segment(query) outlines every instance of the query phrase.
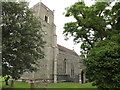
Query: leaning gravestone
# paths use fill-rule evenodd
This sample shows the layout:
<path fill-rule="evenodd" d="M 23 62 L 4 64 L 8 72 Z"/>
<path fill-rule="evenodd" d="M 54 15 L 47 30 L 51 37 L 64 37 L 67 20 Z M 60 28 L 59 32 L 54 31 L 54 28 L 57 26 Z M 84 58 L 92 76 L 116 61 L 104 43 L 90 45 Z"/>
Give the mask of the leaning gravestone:
<path fill-rule="evenodd" d="M 14 82 L 13 78 L 11 81 L 10 79 L 10 86 L 13 87 Z"/>

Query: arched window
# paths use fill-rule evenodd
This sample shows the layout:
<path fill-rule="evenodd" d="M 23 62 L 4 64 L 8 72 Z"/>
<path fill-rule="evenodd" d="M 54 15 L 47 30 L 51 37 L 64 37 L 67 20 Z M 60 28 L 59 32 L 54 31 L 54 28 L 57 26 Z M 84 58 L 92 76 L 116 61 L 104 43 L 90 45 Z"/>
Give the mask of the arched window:
<path fill-rule="evenodd" d="M 71 77 L 74 77 L 74 66 L 72 62 L 71 65 Z"/>
<path fill-rule="evenodd" d="M 71 77 L 74 77 L 74 68 L 71 68 Z"/>
<path fill-rule="evenodd" d="M 64 60 L 64 72 L 66 75 L 67 71 L 67 63 L 65 58 Z"/>

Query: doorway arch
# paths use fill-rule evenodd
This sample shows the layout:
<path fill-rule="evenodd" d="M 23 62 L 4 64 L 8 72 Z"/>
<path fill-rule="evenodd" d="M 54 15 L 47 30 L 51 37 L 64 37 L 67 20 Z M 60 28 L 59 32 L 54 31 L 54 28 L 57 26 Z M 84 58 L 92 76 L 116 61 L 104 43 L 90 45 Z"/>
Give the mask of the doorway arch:
<path fill-rule="evenodd" d="M 82 69 L 81 74 L 81 82 L 82 84 L 85 83 L 86 79 L 85 77 L 85 73 Z"/>
<path fill-rule="evenodd" d="M 82 69 L 81 74 L 81 83 L 84 83 L 84 73 Z"/>

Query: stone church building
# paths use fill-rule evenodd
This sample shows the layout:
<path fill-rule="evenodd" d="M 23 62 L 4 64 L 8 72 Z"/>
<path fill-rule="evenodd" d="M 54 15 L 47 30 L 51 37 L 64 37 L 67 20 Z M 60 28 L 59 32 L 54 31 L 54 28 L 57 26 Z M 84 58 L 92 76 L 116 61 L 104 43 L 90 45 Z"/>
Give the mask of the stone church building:
<path fill-rule="evenodd" d="M 83 72 L 82 71 L 83 67 L 82 60 L 81 60 L 79 55 L 73 50 L 71 50 L 63 46 L 57 44 L 56 25 L 55 27 L 54 20 L 54 11 L 51 10 L 46 6 L 42 3 L 41 2 L 35 5 L 31 8 L 33 11 L 35 16 L 41 21 L 42 27 L 44 31 L 45 35 L 44 38 L 46 42 L 46 44 L 44 48 L 45 58 L 41 60 L 39 60 L 39 65 L 38 69 L 39 69 L 37 72 L 29 73 L 28 72 L 24 73 L 22 77 L 20 78 L 24 78 L 29 79 L 27 78 L 41 79 L 48 80 L 50 82 L 55 82 L 53 83 L 62 82 L 73 82 L 84 83 L 85 81 L 85 76 Z"/>

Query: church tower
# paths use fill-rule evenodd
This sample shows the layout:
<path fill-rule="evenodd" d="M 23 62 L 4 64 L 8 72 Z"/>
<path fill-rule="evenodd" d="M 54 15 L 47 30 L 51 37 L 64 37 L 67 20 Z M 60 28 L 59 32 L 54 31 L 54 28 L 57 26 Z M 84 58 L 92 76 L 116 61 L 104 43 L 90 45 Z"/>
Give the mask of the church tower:
<path fill-rule="evenodd" d="M 39 65 L 38 70 L 38 71 L 31 74 L 32 75 L 24 74 L 25 75 L 22 77 L 26 77 L 25 76 L 30 78 L 37 79 L 48 79 L 48 81 L 50 80 L 55 83 L 57 82 L 57 56 L 58 49 L 57 48 L 57 42 L 56 27 L 54 23 L 54 11 L 52 11 L 41 2 L 35 5 L 31 8 L 34 14 L 34 16 L 35 16 L 40 20 L 42 27 L 42 28 L 44 32 L 44 41 L 46 41 L 46 43 L 44 47 L 44 51 L 45 55 L 44 59 L 40 59 L 38 65 Z"/>
<path fill-rule="evenodd" d="M 39 69 L 40 68 L 37 73 L 34 74 L 36 78 L 41 78 L 54 80 L 52 81 L 56 82 L 57 78 L 56 79 L 57 69 L 57 50 L 58 52 L 57 47 L 57 38 L 56 31 L 56 27 L 54 23 L 54 11 L 52 11 L 42 3 L 41 2 L 37 4 L 32 8 L 32 9 L 35 16 L 40 20 L 42 25 L 42 29 L 44 30 L 44 35 L 45 33 L 44 39 L 46 42 L 46 44 L 44 48 L 45 58 L 41 60 L 40 59 L 39 67 L 40 65 Z"/>

